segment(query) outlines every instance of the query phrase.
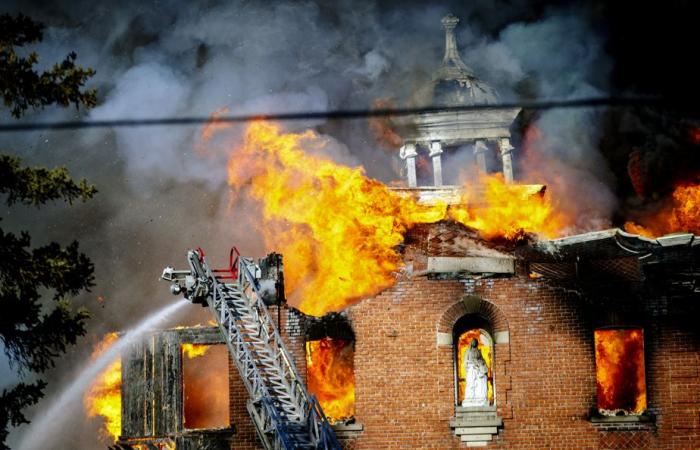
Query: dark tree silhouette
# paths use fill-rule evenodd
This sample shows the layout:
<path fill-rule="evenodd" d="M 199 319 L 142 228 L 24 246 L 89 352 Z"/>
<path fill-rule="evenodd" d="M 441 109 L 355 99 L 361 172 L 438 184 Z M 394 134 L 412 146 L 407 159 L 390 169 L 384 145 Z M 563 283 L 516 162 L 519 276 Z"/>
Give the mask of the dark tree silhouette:
<path fill-rule="evenodd" d="M 93 266 L 87 256 L 79 252 L 77 241 L 64 247 L 54 242 L 32 249 L 30 235 L 25 231 L 17 235 L 0 229 L 0 339 L 11 365 L 21 377 L 31 373 L 40 374 L 54 366 L 56 359 L 85 332 L 88 310 L 71 308 L 70 298 L 94 286 Z M 5 105 L 14 117 L 20 117 L 30 108 L 41 108 L 52 104 L 91 107 L 97 102 L 95 90 L 81 90 L 94 71 L 75 66 L 76 55 L 72 53 L 50 70 L 42 73 L 33 70 L 39 56 L 33 52 L 24 57 L 18 56 L 14 48 L 41 41 L 43 26 L 24 16 L 0 15 L 0 90 Z M 8 206 L 18 203 L 38 207 L 48 202 L 62 200 L 71 203 L 77 200 L 86 201 L 96 193 L 96 189 L 84 180 L 76 183 L 65 168 L 48 169 L 23 167 L 19 158 L 0 153 L 0 193 Z M 6 440 L 10 427 L 29 422 L 21 410 L 42 398 L 46 382 L 39 379 L 30 383 L 20 383 L 0 392 L 0 450 L 8 449 Z"/>

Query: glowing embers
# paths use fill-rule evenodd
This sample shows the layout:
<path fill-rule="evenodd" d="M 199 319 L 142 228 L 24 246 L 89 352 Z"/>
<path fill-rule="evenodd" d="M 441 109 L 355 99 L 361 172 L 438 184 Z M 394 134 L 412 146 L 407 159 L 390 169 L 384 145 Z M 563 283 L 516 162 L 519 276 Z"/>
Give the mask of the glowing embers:
<path fill-rule="evenodd" d="M 225 428 L 230 427 L 229 410 L 228 355 L 226 346 L 222 344 L 181 344 L 182 353 L 183 407 L 183 427 L 187 429 L 202 429 Z"/>
<path fill-rule="evenodd" d="M 329 421 L 334 422 L 342 421 L 353 417 L 355 413 L 354 347 L 354 341 L 345 339 L 326 337 L 320 340 L 306 341 L 306 348 L 308 388 L 310 393 L 316 396 Z"/>
<path fill-rule="evenodd" d="M 642 329 L 599 329 L 594 332 L 596 367 L 597 395 L 597 406 L 600 414 L 605 415 L 642 414 L 647 408 L 644 360 L 644 335 Z"/>
<path fill-rule="evenodd" d="M 473 340 L 477 342 L 477 348 L 486 367 L 485 373 L 487 390 L 486 395 L 488 405 L 493 405 L 494 401 L 493 376 L 493 348 L 492 341 L 488 334 L 483 330 L 475 327 L 460 334 L 457 341 L 458 398 L 461 405 L 468 406 L 468 400 L 465 404 L 465 392 L 470 388 L 469 379 L 476 384 L 480 375 L 478 367 L 474 369 L 474 372 L 470 378 L 464 362 Z M 470 397 L 479 397 L 479 392 L 472 392 L 475 386 L 471 386 L 472 389 Z"/>

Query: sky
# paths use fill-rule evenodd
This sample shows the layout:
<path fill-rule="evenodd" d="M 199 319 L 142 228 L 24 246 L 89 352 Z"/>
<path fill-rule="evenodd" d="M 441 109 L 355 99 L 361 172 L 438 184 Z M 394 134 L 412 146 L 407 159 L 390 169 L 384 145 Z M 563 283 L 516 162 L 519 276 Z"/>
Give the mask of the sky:
<path fill-rule="evenodd" d="M 693 101 L 697 96 L 698 69 L 692 60 L 697 5 L 690 1 L 640 2 L 487 1 L 451 2 L 294 1 L 284 2 L 242 1 L 123 1 L 119 2 L 45 1 L 4 1 L 0 12 L 23 13 L 47 25 L 43 42 L 34 46 L 44 69 L 75 50 L 80 64 L 97 70 L 89 86 L 98 89 L 98 106 L 89 112 L 51 107 L 27 114 L 24 121 L 166 117 L 209 114 L 225 106 L 234 114 L 371 107 L 378 98 L 409 106 L 412 92 L 424 85 L 441 62 L 444 39 L 439 20 L 449 11 L 462 19 L 456 31 L 462 59 L 506 101 L 559 99 L 609 95 L 656 95 Z M 45 403 L 70 379 L 104 332 L 128 328 L 129 324 L 174 300 L 158 277 L 165 265 L 185 265 L 185 249 L 202 246 L 214 260 L 225 261 L 230 245 L 238 245 L 244 254 L 263 255 L 263 240 L 250 230 L 258 219 L 242 205 L 230 205 L 224 166 L 236 149 L 215 140 L 209 151 L 201 153 L 198 127 L 152 128 L 52 131 L 0 134 L 0 150 L 22 157 L 28 165 L 67 166 L 75 177 L 88 179 L 99 191 L 94 200 L 68 208 L 61 203 L 40 208 L 2 207 L 3 229 L 31 231 L 34 244 L 77 240 L 96 266 L 96 288 L 75 300 L 93 311 L 87 333 L 51 373 Z M 640 148 L 644 172 L 658 175 L 649 185 L 661 197 L 688 168 L 700 169 L 699 149 L 684 140 L 684 131 L 695 123 L 697 108 L 679 114 L 654 111 L 554 110 L 536 114 L 524 112 L 513 130 L 517 155 L 534 125 L 544 135 L 537 167 L 516 162 L 516 177 L 556 171 L 560 177 L 542 180 L 564 192 L 576 185 L 581 201 L 571 206 L 581 218 L 583 229 L 617 225 L 631 207 L 641 207 L 627 173 L 629 152 Z M 364 167 L 368 175 L 388 183 L 399 178 L 397 154 L 382 149 L 365 120 L 327 121 L 314 120 L 284 124 L 290 131 L 312 128 L 329 139 L 325 155 L 344 164 Z M 83 427 L 79 411 L 73 418 L 75 434 L 58 439 L 57 449 L 76 438 L 85 448 L 97 446 L 94 422 Z M 0 353 L 0 388 L 17 380 Z M 176 321 L 191 324 L 208 320 L 201 310 L 190 310 Z M 25 426 L 11 433 L 15 443 L 30 427 Z M 15 120 L 2 111 L 1 122 Z"/>

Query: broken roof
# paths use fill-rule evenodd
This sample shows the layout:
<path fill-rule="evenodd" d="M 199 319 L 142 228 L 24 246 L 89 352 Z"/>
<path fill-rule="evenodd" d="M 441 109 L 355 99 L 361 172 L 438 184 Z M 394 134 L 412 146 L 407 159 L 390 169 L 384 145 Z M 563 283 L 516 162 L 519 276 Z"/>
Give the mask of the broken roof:
<path fill-rule="evenodd" d="M 656 238 L 649 238 L 629 233 L 617 228 L 592 232 L 562 238 L 538 241 L 522 248 L 517 251 L 518 256 L 531 261 L 566 261 L 578 258 L 618 258 L 634 256 L 642 259 L 666 250 L 687 250 L 691 253 L 700 252 L 700 237 L 689 233 L 675 233 Z"/>

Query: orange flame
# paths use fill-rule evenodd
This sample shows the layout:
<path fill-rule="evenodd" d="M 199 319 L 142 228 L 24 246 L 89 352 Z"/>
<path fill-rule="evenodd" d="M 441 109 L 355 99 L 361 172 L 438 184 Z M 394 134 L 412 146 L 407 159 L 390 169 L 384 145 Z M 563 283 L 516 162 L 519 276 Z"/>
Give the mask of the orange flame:
<path fill-rule="evenodd" d="M 327 141 L 310 130 L 303 133 L 282 133 L 278 126 L 258 121 L 247 128 L 243 145 L 229 160 L 229 182 L 236 194 L 245 188 L 254 199 L 261 202 L 265 224 L 260 230 L 268 247 L 285 255 L 286 285 L 290 300 L 306 313 L 320 316 L 329 311 L 338 310 L 363 297 L 373 295 L 394 284 L 394 273 L 401 266 L 401 257 L 396 247 L 402 243 L 404 234 L 413 224 L 421 222 L 436 222 L 445 216 L 446 205 L 420 206 L 413 198 L 400 196 L 381 183 L 365 176 L 362 168 L 351 168 L 337 164 L 328 159 L 308 153 L 304 149 L 319 152 Z"/>
<path fill-rule="evenodd" d="M 643 329 L 604 329 L 594 331 L 596 365 L 597 401 L 599 411 L 605 415 L 614 415 L 620 413 L 642 414 L 647 406 L 644 366 L 644 344 Z"/>
<path fill-rule="evenodd" d="M 337 422 L 353 417 L 355 412 L 354 350 L 352 341 L 327 337 L 320 340 L 306 341 L 308 390 L 316 396 L 325 414 L 331 422 Z"/>
<path fill-rule="evenodd" d="M 160 450 L 176 450 L 175 442 L 168 440 L 163 441 L 150 442 L 147 444 L 139 444 L 132 441 L 129 442 L 129 448 L 135 450 L 151 450 L 155 449 Z"/>
<path fill-rule="evenodd" d="M 121 433 L 121 358 L 118 358 L 109 365 L 93 382 L 83 398 L 83 402 L 86 413 L 89 418 L 100 416 L 104 421 L 104 428 L 100 431 L 105 438 L 114 442 Z M 118 333 L 108 333 L 93 351 L 91 358 L 94 360 L 106 351 L 118 338 Z"/>
<path fill-rule="evenodd" d="M 211 346 L 206 344 L 197 344 L 185 343 L 181 345 L 182 354 L 188 358 L 191 359 L 199 357 L 205 355 L 207 351 Z"/>
<path fill-rule="evenodd" d="M 452 206 L 449 212 L 452 219 L 478 231 L 484 239 L 496 239 L 521 240 L 527 232 L 538 234 L 547 238 L 558 237 L 567 224 L 566 218 L 558 213 L 551 200 L 544 192 L 545 187 L 541 185 L 529 185 L 507 184 L 502 174 L 480 175 L 480 184 L 482 189 L 478 190 L 465 186 L 460 205 Z"/>
<path fill-rule="evenodd" d="M 444 201 L 428 206 L 419 204 L 414 197 L 392 191 L 385 185 L 366 176 L 363 169 L 343 166 L 319 155 L 327 145 L 327 140 L 310 130 L 300 133 L 284 133 L 277 125 L 266 122 L 254 122 L 246 130 L 243 143 L 232 155 L 228 164 L 228 177 L 233 196 L 248 195 L 261 204 L 263 220 L 259 229 L 269 250 L 276 250 L 285 256 L 287 294 L 290 302 L 307 314 L 320 316 L 328 312 L 342 309 L 359 300 L 376 294 L 395 283 L 395 272 L 400 269 L 402 262 L 397 246 L 402 243 L 406 231 L 417 223 L 432 223 L 450 218 L 479 231 L 484 238 L 522 239 L 526 233 L 535 233 L 547 237 L 558 237 L 566 222 L 543 192 L 543 185 L 507 185 L 500 174 L 482 177 L 483 192 L 465 188 L 462 204 L 448 209 Z"/>
<path fill-rule="evenodd" d="M 656 213 L 643 219 L 643 224 L 639 224 L 629 221 L 624 224 L 624 229 L 629 232 L 652 238 L 676 232 L 689 232 L 697 235 L 700 234 L 700 184 L 689 184 L 677 186 L 672 194 L 670 204 Z"/>

